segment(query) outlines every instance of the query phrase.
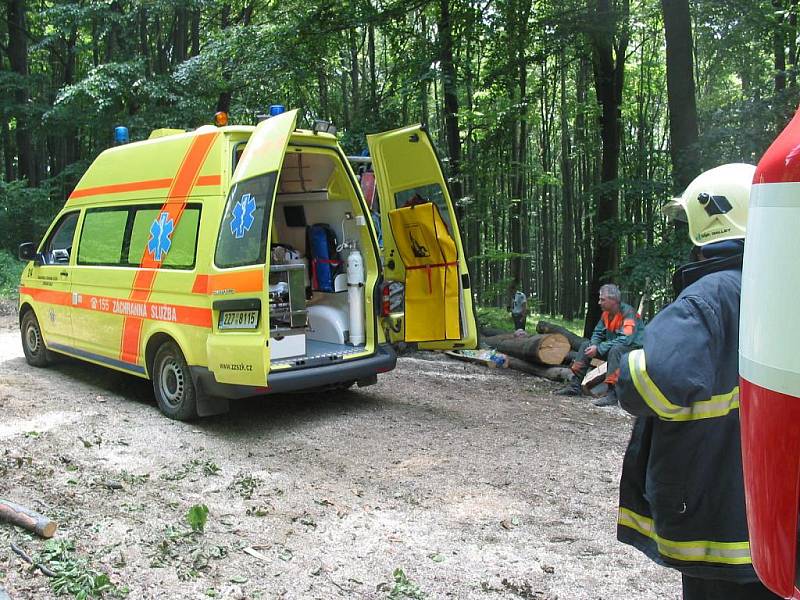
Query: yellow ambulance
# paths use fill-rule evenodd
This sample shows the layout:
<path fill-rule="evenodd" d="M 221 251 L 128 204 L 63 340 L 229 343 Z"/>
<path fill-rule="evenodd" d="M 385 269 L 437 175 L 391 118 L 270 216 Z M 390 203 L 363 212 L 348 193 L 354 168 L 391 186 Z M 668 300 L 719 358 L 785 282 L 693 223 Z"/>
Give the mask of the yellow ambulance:
<path fill-rule="evenodd" d="M 475 348 L 477 337 L 468 270 L 453 207 L 435 150 L 424 127 L 410 127 L 368 137 L 377 199 L 371 207 L 335 136 L 316 127 L 310 130 L 296 129 L 297 111 L 284 111 L 253 126 L 205 126 L 193 131 L 155 130 L 148 140 L 117 146 L 102 153 L 90 166 L 38 245 L 22 243 L 18 254 L 26 263 L 20 283 L 19 317 L 24 354 L 32 366 L 47 366 L 56 352 L 152 380 L 159 409 L 170 418 L 185 420 L 228 411 L 229 400 L 278 392 L 368 385 L 397 364 L 391 344 L 403 341 L 430 349 Z"/>

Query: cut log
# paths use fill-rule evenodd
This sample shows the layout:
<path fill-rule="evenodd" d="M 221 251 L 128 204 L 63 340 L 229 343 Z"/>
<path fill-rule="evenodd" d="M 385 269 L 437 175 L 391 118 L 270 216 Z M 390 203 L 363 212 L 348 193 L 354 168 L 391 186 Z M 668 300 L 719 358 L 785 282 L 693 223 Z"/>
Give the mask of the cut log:
<path fill-rule="evenodd" d="M 605 395 L 608 390 L 608 386 L 604 383 L 607 372 L 607 363 L 603 362 L 601 365 L 589 371 L 582 381 L 582 389 L 586 394 L 597 397 Z"/>
<path fill-rule="evenodd" d="M 44 538 L 51 538 L 54 534 L 58 526 L 57 523 L 44 516 L 12 502 L 0 498 L 0 521 L 4 521 L 23 528 L 36 534 Z"/>
<path fill-rule="evenodd" d="M 481 337 L 481 342 L 487 346 L 492 348 L 496 348 L 498 344 L 504 341 L 512 339 L 526 339 L 532 336 L 529 335 L 517 337 L 514 333 L 508 332 L 497 335 Z"/>
<path fill-rule="evenodd" d="M 508 333 L 508 330 L 498 328 L 490 327 L 487 327 L 480 329 L 480 335 L 482 338 L 491 337 Z"/>
<path fill-rule="evenodd" d="M 517 358 L 512 357 L 508 357 L 508 366 L 512 369 L 555 381 L 567 382 L 572 376 L 572 371 L 567 368 L 559 366 L 548 366 L 533 364 Z"/>
<path fill-rule="evenodd" d="M 498 351 L 529 362 L 536 362 L 548 365 L 561 365 L 570 349 L 569 342 L 566 337 L 560 334 L 542 334 L 521 338 L 514 338 L 501 341 L 496 346 Z"/>
<path fill-rule="evenodd" d="M 571 349 L 577 351 L 579 348 L 582 342 L 586 341 L 586 339 L 577 335 L 563 327 L 546 321 L 538 321 L 536 328 L 537 333 L 543 334 L 552 333 L 557 333 L 563 335 L 568 339 Z"/>

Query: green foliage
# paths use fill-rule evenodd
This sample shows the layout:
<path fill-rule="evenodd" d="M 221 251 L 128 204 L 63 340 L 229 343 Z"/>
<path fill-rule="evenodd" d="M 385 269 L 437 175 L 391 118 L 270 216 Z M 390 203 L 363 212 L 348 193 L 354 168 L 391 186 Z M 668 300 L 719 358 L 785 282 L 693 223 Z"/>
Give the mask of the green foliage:
<path fill-rule="evenodd" d="M 391 600 L 400 600 L 404 599 L 419 600 L 424 600 L 427 596 L 419 587 L 419 586 L 407 577 L 402 568 L 396 568 L 393 572 L 394 585 L 388 590 L 387 598 Z"/>
<path fill-rule="evenodd" d="M 51 202 L 47 188 L 42 187 L 36 188 L 28 187 L 26 183 L 21 181 L 15 181 L 8 183 L 0 181 L 0 249 L 16 255 L 18 246 L 21 242 L 30 241 L 38 243 L 58 209 Z"/>
<path fill-rule="evenodd" d="M 186 515 L 186 519 L 193 532 L 203 532 L 208 518 L 209 510 L 205 504 L 199 504 L 197 505 L 193 505 L 188 511 Z"/>
<path fill-rule="evenodd" d="M 91 598 L 100 598 L 107 594 L 119 598 L 127 596 L 127 588 L 116 588 L 107 574 L 91 569 L 84 558 L 75 556 L 75 546 L 71 540 L 57 539 L 51 539 L 46 542 L 38 561 L 55 572 L 56 576 L 49 580 L 52 589 L 56 596 L 70 595 L 77 600 L 87 600 Z"/>
<path fill-rule="evenodd" d="M 24 264 L 15 256 L 4 250 L 0 250 L 0 297 L 12 297 L 16 294 Z"/>
<path fill-rule="evenodd" d="M 476 307 L 475 311 L 479 329 L 491 328 L 512 331 L 513 329 L 513 322 L 508 310 L 492 307 L 487 307 Z M 565 320 L 561 316 L 553 315 L 547 315 L 529 312 L 526 323 L 526 331 L 533 333 L 538 321 L 543 320 L 563 327 L 579 335 L 583 334 L 583 322 L 579 320 Z"/>

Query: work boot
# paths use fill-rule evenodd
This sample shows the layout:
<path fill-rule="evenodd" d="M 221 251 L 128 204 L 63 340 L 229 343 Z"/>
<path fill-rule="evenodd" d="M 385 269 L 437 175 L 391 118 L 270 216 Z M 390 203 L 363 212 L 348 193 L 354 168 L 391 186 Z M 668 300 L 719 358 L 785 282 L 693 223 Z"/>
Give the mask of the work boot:
<path fill-rule="evenodd" d="M 582 391 L 581 386 L 576 377 L 573 376 L 568 382 L 566 386 L 556 391 L 556 394 L 560 395 L 569 396 L 578 396 L 582 395 Z"/>
<path fill-rule="evenodd" d="M 601 407 L 607 407 L 614 406 L 618 404 L 618 400 L 616 396 L 615 390 L 613 386 L 609 386 L 609 390 L 605 396 L 597 398 L 592 402 L 594 406 Z"/>

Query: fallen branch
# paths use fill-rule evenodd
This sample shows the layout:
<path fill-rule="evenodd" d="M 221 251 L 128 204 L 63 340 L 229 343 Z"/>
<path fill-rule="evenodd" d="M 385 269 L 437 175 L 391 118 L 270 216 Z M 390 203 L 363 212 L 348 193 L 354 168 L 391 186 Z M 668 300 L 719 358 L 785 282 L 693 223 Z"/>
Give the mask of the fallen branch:
<path fill-rule="evenodd" d="M 38 569 L 45 575 L 49 577 L 55 577 L 58 575 L 53 571 L 44 565 L 37 563 L 35 563 L 31 557 L 23 550 L 13 542 L 11 542 L 10 545 L 13 552 L 19 556 L 26 562 L 30 564 L 34 569 Z"/>
<path fill-rule="evenodd" d="M 54 534 L 58 526 L 57 523 L 42 515 L 15 503 L 0 498 L 0 521 L 4 521 L 23 528 L 45 538 L 51 538 Z"/>

